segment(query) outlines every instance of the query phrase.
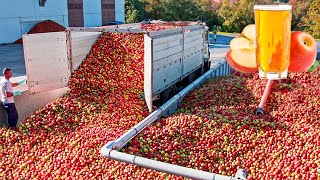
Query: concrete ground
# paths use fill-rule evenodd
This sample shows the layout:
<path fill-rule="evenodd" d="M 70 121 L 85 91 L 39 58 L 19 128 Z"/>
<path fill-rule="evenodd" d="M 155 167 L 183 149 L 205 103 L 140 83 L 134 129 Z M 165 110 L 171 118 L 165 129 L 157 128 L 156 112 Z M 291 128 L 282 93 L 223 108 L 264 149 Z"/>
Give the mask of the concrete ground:
<path fill-rule="evenodd" d="M 210 54 L 210 61 L 212 62 L 211 65 L 212 65 L 216 64 L 214 62 L 220 61 L 224 59 L 226 54 L 229 50 L 230 49 L 229 47 L 230 41 L 235 37 L 230 36 L 220 35 L 218 33 L 217 38 L 216 44 L 215 42 L 214 44 L 213 35 L 214 34 L 209 34 Z"/>

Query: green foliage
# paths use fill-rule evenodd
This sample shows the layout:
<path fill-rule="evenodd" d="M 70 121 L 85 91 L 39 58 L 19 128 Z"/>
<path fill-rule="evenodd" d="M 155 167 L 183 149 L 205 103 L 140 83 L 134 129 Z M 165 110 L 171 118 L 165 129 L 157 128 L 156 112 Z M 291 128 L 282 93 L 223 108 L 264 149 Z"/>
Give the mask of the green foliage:
<path fill-rule="evenodd" d="M 290 0 L 289 3 L 291 6 L 292 4 L 292 29 L 296 31 L 303 31 L 304 29 L 301 24 L 299 24 L 301 21 L 302 17 L 306 15 L 311 3 L 311 1 L 310 0 L 304 1 L 306 0 Z"/>
<path fill-rule="evenodd" d="M 320 0 L 240 0 L 236 2 L 233 0 L 221 0 L 221 4 L 212 4 L 212 0 L 126 0 L 126 22 L 130 23 L 133 22 L 140 22 L 143 20 L 148 18 L 153 19 L 160 19 L 168 21 L 176 21 L 180 20 L 185 21 L 201 21 L 206 23 L 211 30 L 215 30 L 229 32 L 235 32 L 240 33 L 246 25 L 254 23 L 254 13 L 253 6 L 256 4 L 283 4 L 285 3 L 293 5 L 292 18 L 292 30 L 297 31 L 297 30 L 310 32 L 314 38 L 320 38 L 319 15 Z"/>
<path fill-rule="evenodd" d="M 152 19 L 163 19 L 164 15 L 165 8 L 164 3 L 165 5 L 164 0 L 146 0 L 147 4 L 146 9 L 147 13 L 147 17 L 145 18 Z"/>
<path fill-rule="evenodd" d="M 168 21 L 177 20 L 185 21 L 189 20 L 193 21 L 198 20 L 200 15 L 201 11 L 197 5 L 193 0 L 165 0 L 164 2 L 165 10 L 165 14 L 163 18 L 165 20 L 170 20 Z"/>
<path fill-rule="evenodd" d="M 309 72 L 313 72 L 316 71 L 317 67 L 317 65 L 318 67 L 320 63 L 318 63 L 320 62 L 316 60 L 312 66 L 308 69 Z"/>
<path fill-rule="evenodd" d="M 254 16 L 253 7 L 254 3 L 250 0 L 243 0 L 235 3 L 231 2 L 228 0 L 224 0 L 218 10 L 218 14 L 222 19 L 223 21 L 221 29 L 222 31 L 231 32 L 235 32 L 240 33 L 242 30 L 246 25 L 254 23 Z"/>
<path fill-rule="evenodd" d="M 218 16 L 216 12 L 216 8 L 215 10 L 213 6 L 212 8 L 212 4 L 211 0 L 195 0 L 199 9 L 199 21 L 205 22 L 210 29 L 211 30 L 215 30 L 215 27 L 219 26 L 223 23 L 222 22 Z"/>
<path fill-rule="evenodd" d="M 320 0 L 313 0 L 307 12 L 307 15 L 303 17 L 301 23 L 299 24 L 303 29 L 303 30 L 308 32 L 309 33 L 315 38 L 317 39 L 320 38 Z"/>
<path fill-rule="evenodd" d="M 147 3 L 143 0 L 126 0 L 125 4 L 126 18 L 126 22 L 129 23 L 139 22 L 145 19 L 146 13 L 146 7 Z"/>

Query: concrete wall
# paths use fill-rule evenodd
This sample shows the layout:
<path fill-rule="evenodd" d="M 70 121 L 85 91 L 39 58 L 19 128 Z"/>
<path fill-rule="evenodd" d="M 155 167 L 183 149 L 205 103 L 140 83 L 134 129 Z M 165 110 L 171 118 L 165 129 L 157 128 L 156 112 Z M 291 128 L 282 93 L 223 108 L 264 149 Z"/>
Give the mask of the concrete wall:
<path fill-rule="evenodd" d="M 19 118 L 18 124 L 22 122 L 22 120 L 23 120 L 31 114 L 40 108 L 44 107 L 47 104 L 61 97 L 66 93 L 68 89 L 66 88 L 61 88 L 63 89 L 59 89 L 51 91 L 41 93 L 34 95 L 30 95 L 29 96 L 28 91 L 23 91 L 21 95 L 17 96 L 14 97 L 16 106 L 18 112 Z M 1 104 L 0 109 L 0 126 L 8 126 L 7 115 L 4 109 Z"/>
<path fill-rule="evenodd" d="M 20 38 L 22 34 L 29 31 L 35 24 L 41 21 L 49 19 L 54 21 L 64 26 L 68 26 L 68 13 L 67 4 L 65 0 L 58 0 L 50 1 L 52 0 L 46 1 L 44 8 L 39 6 L 39 0 L 11 0 L 7 1 L 1 1 L 0 12 L 0 44 L 5 43 L 11 43 L 15 41 Z"/>
<path fill-rule="evenodd" d="M 87 27 L 101 26 L 102 22 L 101 9 L 101 0 L 83 0 L 83 4 L 84 18 L 84 26 Z"/>
<path fill-rule="evenodd" d="M 115 20 L 118 21 L 125 22 L 125 0 L 116 0 L 115 3 L 115 12 L 116 12 L 115 16 Z"/>

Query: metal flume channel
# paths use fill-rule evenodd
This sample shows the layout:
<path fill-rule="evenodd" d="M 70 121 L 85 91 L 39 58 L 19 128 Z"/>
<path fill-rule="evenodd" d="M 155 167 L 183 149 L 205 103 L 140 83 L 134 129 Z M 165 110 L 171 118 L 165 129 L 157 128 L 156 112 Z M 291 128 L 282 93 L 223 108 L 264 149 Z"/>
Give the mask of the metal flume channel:
<path fill-rule="evenodd" d="M 173 113 L 178 108 L 181 103 L 183 99 L 189 92 L 198 87 L 202 85 L 206 80 L 214 77 L 227 75 L 231 73 L 231 67 L 227 63 L 225 59 L 221 60 L 223 61 L 217 63 L 208 71 L 193 82 L 188 86 L 181 91 L 152 113 L 142 121 L 124 134 L 121 137 L 114 141 L 109 142 L 101 148 L 101 154 L 105 157 L 115 160 L 159 171 L 176 175 L 194 179 L 213 180 L 246 180 L 246 172 L 243 168 L 238 170 L 235 177 L 229 176 L 225 176 L 217 174 L 185 167 L 162 162 L 149 159 L 137 156 L 124 153 L 118 151 L 127 144 L 127 142 L 137 135 L 139 133 L 146 127 L 160 118 L 164 115 L 169 115 Z"/>

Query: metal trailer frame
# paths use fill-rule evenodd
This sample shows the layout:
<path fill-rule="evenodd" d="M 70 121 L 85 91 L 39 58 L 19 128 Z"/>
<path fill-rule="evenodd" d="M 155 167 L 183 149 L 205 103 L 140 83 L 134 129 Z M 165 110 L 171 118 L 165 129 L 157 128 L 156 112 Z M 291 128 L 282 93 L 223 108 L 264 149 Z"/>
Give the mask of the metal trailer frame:
<path fill-rule="evenodd" d="M 221 175 L 217 174 L 185 167 L 162 162 L 120 152 L 118 151 L 125 146 L 129 140 L 130 140 L 134 137 L 150 124 L 161 118 L 161 116 L 166 115 L 172 114 L 179 106 L 186 95 L 191 91 L 200 86 L 208 79 L 212 78 L 216 76 L 222 76 L 230 74 L 232 70 L 224 58 L 223 61 L 216 63 L 214 67 L 201 76 L 160 107 L 155 111 L 116 140 L 109 142 L 101 148 L 101 154 L 105 157 L 115 160 L 147 168 L 153 169 L 159 171 L 189 178 L 197 179 L 212 180 L 246 180 L 247 172 L 243 169 L 238 169 L 235 177 Z"/>
<path fill-rule="evenodd" d="M 206 43 L 204 35 L 207 28 L 204 23 L 193 22 L 184 27 L 148 32 L 140 28 L 140 23 L 113 26 L 93 27 L 71 27 L 63 32 L 55 32 L 36 34 L 29 34 L 23 35 L 25 60 L 27 73 L 29 94 L 34 94 L 59 88 L 66 87 L 73 71 L 81 64 L 99 35 L 103 32 L 136 33 L 144 34 L 144 97 L 150 113 L 152 112 L 153 102 L 164 91 L 174 86 L 184 78 L 202 68 L 205 63 L 209 61 L 209 53 L 205 51 Z"/>

